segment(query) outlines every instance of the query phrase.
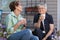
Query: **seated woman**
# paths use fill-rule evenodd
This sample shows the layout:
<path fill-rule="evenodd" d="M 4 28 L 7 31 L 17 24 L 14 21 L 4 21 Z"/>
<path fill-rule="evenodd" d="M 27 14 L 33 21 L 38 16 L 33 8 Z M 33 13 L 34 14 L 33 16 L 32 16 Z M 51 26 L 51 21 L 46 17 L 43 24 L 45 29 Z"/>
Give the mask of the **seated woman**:
<path fill-rule="evenodd" d="M 47 13 L 47 8 L 46 4 L 42 4 L 38 5 L 38 12 L 34 17 L 34 22 L 33 20 L 35 29 L 33 33 L 33 34 L 39 37 L 39 40 L 52 40 L 51 37 L 52 32 L 53 34 L 54 28 L 54 24 L 53 19 L 51 15 Z"/>
<path fill-rule="evenodd" d="M 21 3 L 20 5 L 18 1 L 14 1 L 10 3 L 9 8 L 11 9 L 11 13 L 7 15 L 5 22 L 7 27 L 8 37 L 7 35 L 7 40 L 39 40 L 38 37 L 32 35 L 32 33 L 30 29 L 25 29 L 24 25 L 26 25 L 26 23 L 27 23 L 25 18 L 23 18 L 21 14 L 20 14 L 22 10 L 22 8 Z"/>

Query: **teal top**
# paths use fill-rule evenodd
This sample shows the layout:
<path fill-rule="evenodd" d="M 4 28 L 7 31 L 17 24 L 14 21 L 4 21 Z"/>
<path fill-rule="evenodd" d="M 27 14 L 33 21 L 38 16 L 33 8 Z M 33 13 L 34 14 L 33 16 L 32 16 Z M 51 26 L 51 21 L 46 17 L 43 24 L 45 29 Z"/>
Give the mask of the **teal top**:
<path fill-rule="evenodd" d="M 23 27 L 23 25 L 21 25 L 16 29 L 18 30 L 14 31 L 14 25 L 20 21 L 20 20 L 25 19 L 21 16 L 23 15 L 19 15 L 18 17 L 13 13 L 15 12 L 12 12 L 6 16 L 5 23 L 7 27 L 7 31 L 8 35 L 7 37 L 9 37 L 11 34 L 21 31 Z"/>

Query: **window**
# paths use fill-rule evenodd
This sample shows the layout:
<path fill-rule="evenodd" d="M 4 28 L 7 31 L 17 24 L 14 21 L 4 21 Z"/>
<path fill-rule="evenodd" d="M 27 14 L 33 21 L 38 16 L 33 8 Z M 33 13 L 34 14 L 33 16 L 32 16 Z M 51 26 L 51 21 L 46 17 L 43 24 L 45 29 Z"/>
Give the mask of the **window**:
<path fill-rule="evenodd" d="M 7 12 L 10 11 L 9 8 L 9 4 L 11 1 L 15 1 L 13 0 L 0 0 L 0 5 L 1 3 L 0 8 L 1 9 L 6 12 L 7 10 Z"/>
<path fill-rule="evenodd" d="M 33 7 L 41 3 L 45 3 L 47 1 L 45 0 L 19 0 L 20 2 L 21 3 L 22 3 L 23 8 L 28 7 Z M 0 9 L 2 9 L 4 11 L 10 11 L 9 8 L 9 3 L 12 1 L 16 1 L 14 0 L 0 0 Z"/>
<path fill-rule="evenodd" d="M 30 15 L 34 14 L 33 15 L 37 13 L 35 12 L 39 12 L 36 10 L 38 10 L 36 6 L 40 4 L 41 3 L 45 4 L 46 2 L 46 0 L 26 0 L 26 2 L 25 13 L 29 15 L 32 14 Z"/>

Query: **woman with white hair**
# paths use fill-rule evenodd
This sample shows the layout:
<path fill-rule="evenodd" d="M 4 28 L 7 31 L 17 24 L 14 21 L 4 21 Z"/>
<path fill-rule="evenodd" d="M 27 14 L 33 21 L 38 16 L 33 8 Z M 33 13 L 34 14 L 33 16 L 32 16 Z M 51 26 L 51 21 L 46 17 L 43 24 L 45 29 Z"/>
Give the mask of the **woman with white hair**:
<path fill-rule="evenodd" d="M 53 19 L 51 15 L 47 13 L 47 5 L 46 4 L 44 5 L 38 5 L 38 9 L 39 13 L 37 13 L 34 17 L 34 21 L 33 21 L 35 29 L 36 30 L 32 33 L 40 38 L 38 39 L 40 40 L 51 40 L 51 35 L 53 32 L 54 28 L 54 24 Z"/>

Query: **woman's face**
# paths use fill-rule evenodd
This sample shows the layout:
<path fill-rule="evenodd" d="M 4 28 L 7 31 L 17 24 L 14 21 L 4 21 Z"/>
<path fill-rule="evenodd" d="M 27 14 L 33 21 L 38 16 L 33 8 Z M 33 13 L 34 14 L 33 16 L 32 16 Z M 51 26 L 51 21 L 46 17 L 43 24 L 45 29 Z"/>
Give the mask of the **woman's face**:
<path fill-rule="evenodd" d="M 19 5 L 15 7 L 17 8 L 16 9 L 21 12 L 22 11 L 22 7 L 23 6 Z"/>
<path fill-rule="evenodd" d="M 38 10 L 40 14 L 45 14 L 47 10 L 46 9 L 44 6 L 40 6 L 39 5 Z"/>

